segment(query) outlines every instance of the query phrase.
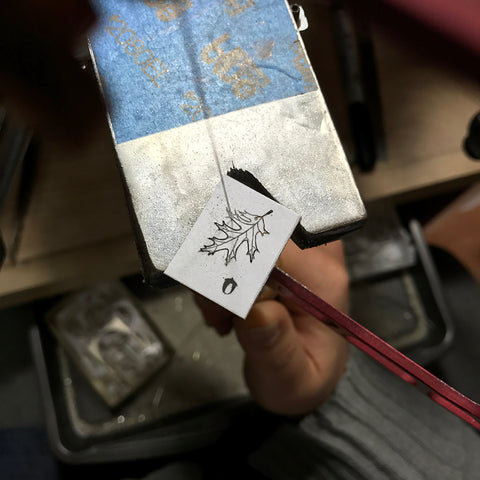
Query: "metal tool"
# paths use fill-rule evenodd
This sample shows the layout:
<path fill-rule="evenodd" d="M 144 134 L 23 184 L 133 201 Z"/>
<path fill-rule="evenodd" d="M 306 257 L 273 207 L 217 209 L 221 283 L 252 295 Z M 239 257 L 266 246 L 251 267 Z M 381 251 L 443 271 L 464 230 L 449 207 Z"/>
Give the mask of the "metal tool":
<path fill-rule="evenodd" d="M 480 111 L 472 119 L 468 128 L 467 136 L 464 141 L 464 149 L 469 156 L 473 159 L 480 160 Z"/>
<path fill-rule="evenodd" d="M 32 138 L 32 134 L 31 130 L 23 126 L 13 125 L 9 124 L 6 110 L 0 106 L 0 201 L 0 208 L 2 208 L 14 178 L 27 153 Z M 0 267 L 5 260 L 7 254 L 7 250 L 0 232 Z"/>
<path fill-rule="evenodd" d="M 434 401 L 468 423 L 480 430 L 480 405 L 465 396 L 429 372 L 371 332 L 344 313 L 336 309 L 286 273 L 275 267 L 269 278 L 278 284 L 278 291 L 280 295 L 295 303 L 313 316 L 333 329 L 343 336 L 352 344 L 410 384 L 424 388 L 419 388 Z"/>
<path fill-rule="evenodd" d="M 96 29 L 90 37 L 92 58 L 101 84 L 108 99 L 111 129 L 133 216 L 138 248 L 142 259 L 144 275 L 150 284 L 165 282 L 162 274 L 187 236 L 219 180 L 216 160 L 224 174 L 233 166 L 248 171 L 273 198 L 302 217 L 296 241 L 303 248 L 331 241 L 363 224 L 366 213 L 322 94 L 310 64 L 288 3 L 283 1 L 253 0 L 244 1 L 204 0 L 176 2 L 132 2 L 128 0 L 100 0 L 94 4 L 98 18 Z"/>
<path fill-rule="evenodd" d="M 376 79 L 375 64 L 373 57 L 373 49 L 365 34 L 362 35 L 362 42 L 360 46 L 360 39 L 348 14 L 340 0 L 333 0 L 330 9 L 333 29 L 339 57 L 347 105 L 351 133 L 355 151 L 354 160 L 361 170 L 367 172 L 373 169 L 377 161 L 380 138 L 377 138 L 373 123 L 371 103 L 372 99 L 367 97 L 367 86 L 365 81 L 367 77 L 370 83 Z M 374 99 L 379 103 L 377 92 Z M 380 112 L 378 108 L 375 113 L 379 116 Z"/>

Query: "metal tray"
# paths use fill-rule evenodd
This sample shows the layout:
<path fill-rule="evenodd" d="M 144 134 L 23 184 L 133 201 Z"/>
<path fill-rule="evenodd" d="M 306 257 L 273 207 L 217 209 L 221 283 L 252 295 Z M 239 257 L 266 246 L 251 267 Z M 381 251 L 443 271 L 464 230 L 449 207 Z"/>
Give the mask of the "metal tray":
<path fill-rule="evenodd" d="M 416 362 L 424 365 L 432 363 L 445 353 L 452 344 L 454 333 L 454 327 L 434 262 L 423 237 L 421 226 L 415 219 L 409 222 L 409 234 L 415 253 L 415 261 L 408 260 L 408 265 L 379 275 L 375 275 L 363 280 L 351 283 L 351 316 L 392 345 L 412 358 Z"/>
<path fill-rule="evenodd" d="M 143 303 L 153 320 L 174 347 L 175 355 L 166 368 L 158 372 L 138 393 L 115 409 L 108 408 L 62 349 L 43 321 L 33 328 L 31 335 L 32 350 L 43 396 L 47 430 L 52 448 L 57 457 L 64 462 L 78 464 L 133 460 L 164 457 L 202 448 L 216 441 L 244 410 L 252 408 L 242 376 L 242 353 L 234 337 L 219 340 L 211 329 L 205 328 L 198 313 L 194 309 L 190 294 L 186 289 L 177 288 L 164 291 Z"/>

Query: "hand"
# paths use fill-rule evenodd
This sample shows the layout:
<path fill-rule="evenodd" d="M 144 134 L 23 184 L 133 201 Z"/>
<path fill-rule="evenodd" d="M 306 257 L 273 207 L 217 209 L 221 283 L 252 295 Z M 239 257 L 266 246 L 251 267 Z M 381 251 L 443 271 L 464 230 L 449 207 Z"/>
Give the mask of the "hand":
<path fill-rule="evenodd" d="M 13 0 L 3 0 L 0 18 L 0 103 L 4 105 L 10 113 L 19 116 L 23 123 L 55 139 L 75 141 L 80 139 L 103 113 L 102 104 L 95 79 L 82 69 L 74 54 L 80 38 L 93 23 L 94 15 L 87 0 L 27 0 L 20 2 Z"/>
<path fill-rule="evenodd" d="M 279 300 L 263 300 L 256 303 L 245 320 L 238 318 L 205 298 L 197 296 L 196 300 L 209 326 L 214 327 L 220 335 L 226 335 L 234 328 L 238 339 L 245 352 L 244 372 L 247 384 L 253 397 L 261 406 L 275 413 L 286 415 L 300 415 L 312 411 L 329 397 L 345 369 L 348 353 L 347 341 L 329 328 L 295 305 Z M 348 276 L 345 268 L 342 244 L 338 242 L 302 251 L 290 241 L 280 257 L 279 267 L 336 307 L 346 311 L 348 304 Z"/>

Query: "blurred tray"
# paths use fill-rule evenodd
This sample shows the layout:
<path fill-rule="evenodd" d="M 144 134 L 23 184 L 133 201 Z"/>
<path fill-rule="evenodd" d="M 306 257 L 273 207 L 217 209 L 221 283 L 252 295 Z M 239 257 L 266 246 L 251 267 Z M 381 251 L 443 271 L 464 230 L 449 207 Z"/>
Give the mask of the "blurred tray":
<path fill-rule="evenodd" d="M 31 345 L 44 403 L 47 430 L 53 451 L 61 461 L 74 464 L 113 462 L 165 457 L 203 448 L 217 441 L 235 423 L 237 416 L 253 407 L 242 379 L 241 365 L 242 361 L 241 351 L 233 337 L 220 341 L 211 329 L 206 329 L 192 308 L 193 302 L 186 289 L 171 289 L 154 298 L 147 306 L 155 326 L 167 336 L 176 352 L 169 365 L 157 374 L 132 398 L 113 409 L 109 408 L 94 390 L 62 349 L 43 321 L 31 331 Z"/>
<path fill-rule="evenodd" d="M 419 363 L 425 365 L 433 362 L 446 352 L 452 343 L 454 332 L 453 323 L 444 296 L 436 268 L 422 234 L 421 226 L 415 219 L 409 223 L 409 232 L 415 252 L 416 261 L 408 267 L 404 267 L 352 283 L 351 292 L 351 315 L 360 323 Z"/>

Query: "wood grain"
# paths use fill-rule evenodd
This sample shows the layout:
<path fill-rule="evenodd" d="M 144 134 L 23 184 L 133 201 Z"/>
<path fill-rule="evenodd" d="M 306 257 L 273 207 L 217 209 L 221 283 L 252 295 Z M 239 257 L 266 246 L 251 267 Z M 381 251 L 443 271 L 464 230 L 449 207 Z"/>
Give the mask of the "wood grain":
<path fill-rule="evenodd" d="M 34 187 L 28 213 L 24 224 L 22 238 L 18 252 L 17 261 L 23 262 L 129 234 L 131 229 L 119 173 L 111 140 L 106 128 L 95 134 L 91 141 L 82 148 L 66 151 L 55 145 L 45 144 L 41 150 L 38 163 L 37 180 Z"/>

